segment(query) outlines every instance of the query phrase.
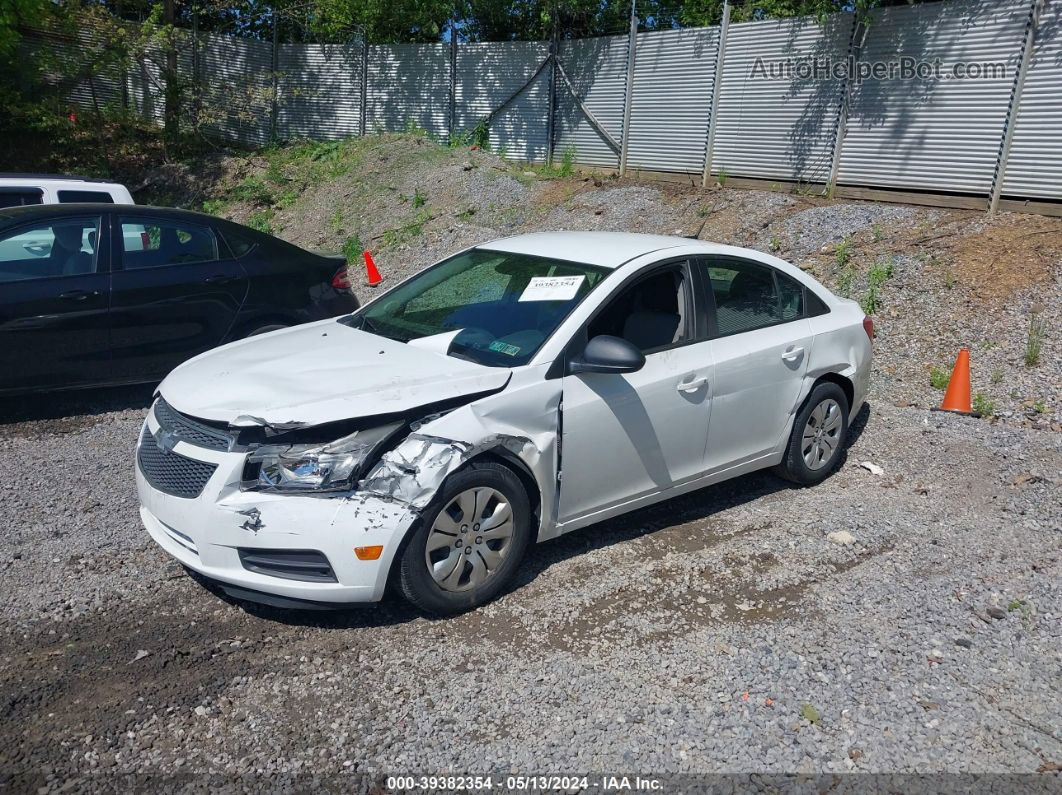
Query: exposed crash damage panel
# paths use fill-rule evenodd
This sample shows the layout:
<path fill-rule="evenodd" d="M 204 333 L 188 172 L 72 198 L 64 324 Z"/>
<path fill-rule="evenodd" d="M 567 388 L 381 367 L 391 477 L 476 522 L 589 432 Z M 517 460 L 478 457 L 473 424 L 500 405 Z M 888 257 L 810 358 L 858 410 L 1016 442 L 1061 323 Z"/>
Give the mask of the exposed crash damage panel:
<path fill-rule="evenodd" d="M 485 453 L 518 459 L 535 480 L 541 499 L 540 539 L 551 536 L 555 519 L 556 473 L 561 395 L 560 380 L 541 380 L 541 373 L 527 372 L 515 379 L 503 393 L 489 396 L 425 423 L 384 456 L 359 484 L 358 494 L 396 501 L 418 511 L 427 506 L 448 476 L 472 459 Z"/>

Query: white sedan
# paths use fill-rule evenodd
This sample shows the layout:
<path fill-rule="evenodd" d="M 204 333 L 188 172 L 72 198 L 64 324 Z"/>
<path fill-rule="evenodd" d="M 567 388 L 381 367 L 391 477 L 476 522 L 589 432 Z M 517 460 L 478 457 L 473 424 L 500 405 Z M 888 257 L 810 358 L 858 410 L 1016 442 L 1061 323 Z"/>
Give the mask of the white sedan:
<path fill-rule="evenodd" d="M 673 237 L 610 233 L 540 233 L 509 238 L 468 249 L 397 285 L 352 315 L 290 328 L 221 346 L 181 365 L 162 382 L 138 444 L 136 474 L 143 523 L 160 547 L 235 597 L 288 607 L 332 607 L 379 600 L 390 581 L 417 607 L 432 614 L 452 614 L 484 604 L 510 584 L 529 545 L 766 466 L 805 486 L 822 481 L 840 462 L 850 419 L 864 403 L 871 366 L 873 326 L 855 302 L 835 296 L 801 270 L 761 252 Z"/>

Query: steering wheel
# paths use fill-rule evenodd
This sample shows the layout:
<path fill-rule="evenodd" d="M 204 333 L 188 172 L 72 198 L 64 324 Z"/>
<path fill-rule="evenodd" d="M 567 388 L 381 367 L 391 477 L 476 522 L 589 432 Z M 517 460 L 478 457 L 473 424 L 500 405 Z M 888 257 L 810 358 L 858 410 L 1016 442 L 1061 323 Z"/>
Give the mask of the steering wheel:
<path fill-rule="evenodd" d="M 469 326 L 461 330 L 455 337 L 453 342 L 464 346 L 478 350 L 486 350 L 491 343 L 495 340 L 495 335 L 486 329 L 479 327 Z"/>

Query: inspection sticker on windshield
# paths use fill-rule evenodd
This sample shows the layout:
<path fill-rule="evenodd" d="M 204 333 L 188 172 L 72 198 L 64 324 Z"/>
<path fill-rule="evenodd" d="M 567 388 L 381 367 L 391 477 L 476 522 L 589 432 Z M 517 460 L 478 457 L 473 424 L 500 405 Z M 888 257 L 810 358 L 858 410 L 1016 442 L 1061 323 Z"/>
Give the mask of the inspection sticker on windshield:
<path fill-rule="evenodd" d="M 574 298 L 585 277 L 584 275 L 573 275 L 571 276 L 541 277 L 532 277 L 529 283 L 518 300 L 522 302 L 527 301 L 565 301 Z"/>
<path fill-rule="evenodd" d="M 520 352 L 520 347 L 505 343 L 496 339 L 488 345 L 489 350 L 502 353 L 511 356 L 515 356 Z"/>

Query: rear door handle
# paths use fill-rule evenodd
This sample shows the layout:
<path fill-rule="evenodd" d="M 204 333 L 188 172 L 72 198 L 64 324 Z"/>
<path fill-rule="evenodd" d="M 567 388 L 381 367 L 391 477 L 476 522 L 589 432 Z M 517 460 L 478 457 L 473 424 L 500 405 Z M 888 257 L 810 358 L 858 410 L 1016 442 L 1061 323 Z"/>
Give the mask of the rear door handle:
<path fill-rule="evenodd" d="M 804 350 L 801 346 L 797 348 L 793 348 L 784 352 L 781 357 L 785 361 L 793 361 L 803 354 Z"/>
<path fill-rule="evenodd" d="M 222 285 L 236 281 L 236 277 L 225 275 L 215 275 L 205 279 L 203 283 Z"/>
<path fill-rule="evenodd" d="M 677 391 L 684 392 L 696 391 L 708 383 L 708 377 L 700 377 L 688 381 L 680 382 L 677 386 Z"/>
<path fill-rule="evenodd" d="M 90 297 L 94 297 L 99 295 L 99 291 L 72 290 L 62 293 L 59 297 L 64 300 L 73 301 L 83 301 Z"/>

